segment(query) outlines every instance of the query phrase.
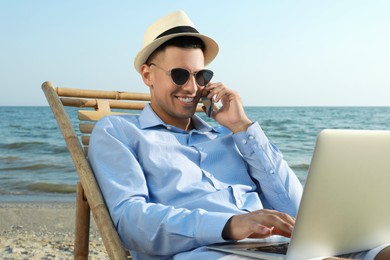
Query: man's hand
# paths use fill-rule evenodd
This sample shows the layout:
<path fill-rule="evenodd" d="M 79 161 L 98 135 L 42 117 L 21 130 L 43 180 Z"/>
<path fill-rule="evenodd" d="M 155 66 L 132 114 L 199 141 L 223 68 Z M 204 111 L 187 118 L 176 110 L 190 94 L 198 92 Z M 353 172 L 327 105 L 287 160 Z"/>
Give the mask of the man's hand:
<path fill-rule="evenodd" d="M 207 91 L 209 91 L 208 98 L 214 98 L 216 103 L 221 101 L 222 107 L 217 111 L 212 111 L 212 117 L 220 124 L 230 129 L 234 133 L 245 131 L 252 123 L 249 119 L 245 113 L 240 97 L 238 93 L 227 88 L 223 83 L 213 83 L 204 88 Z"/>
<path fill-rule="evenodd" d="M 295 219 L 287 214 L 283 213 L 273 210 L 266 210 L 264 209 L 240 215 L 236 215 L 230 218 L 223 229 L 222 236 L 225 240 L 239 240 L 247 238 L 264 238 L 273 235 L 279 235 L 287 237 L 290 237 L 295 223 Z"/>

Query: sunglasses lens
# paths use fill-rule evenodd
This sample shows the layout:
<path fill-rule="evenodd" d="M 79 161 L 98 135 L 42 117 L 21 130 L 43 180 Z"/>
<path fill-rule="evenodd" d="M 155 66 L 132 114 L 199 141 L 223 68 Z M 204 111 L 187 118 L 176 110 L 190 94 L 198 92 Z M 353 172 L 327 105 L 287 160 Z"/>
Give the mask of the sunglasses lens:
<path fill-rule="evenodd" d="M 185 84 L 188 80 L 190 75 L 188 71 L 184 69 L 178 68 L 176 68 L 171 70 L 171 75 L 173 82 L 177 85 L 181 86 Z"/>
<path fill-rule="evenodd" d="M 189 79 L 190 75 L 190 72 L 185 69 L 180 68 L 176 68 L 171 70 L 170 74 L 174 83 L 179 86 L 182 86 L 186 84 Z M 200 70 L 195 74 L 195 78 L 198 85 L 200 86 L 204 86 L 208 84 L 211 80 L 213 76 L 213 72 L 210 70 Z"/>
<path fill-rule="evenodd" d="M 210 70 L 201 70 L 196 73 L 196 81 L 199 86 L 204 86 L 208 84 L 211 80 L 213 76 L 213 72 Z"/>

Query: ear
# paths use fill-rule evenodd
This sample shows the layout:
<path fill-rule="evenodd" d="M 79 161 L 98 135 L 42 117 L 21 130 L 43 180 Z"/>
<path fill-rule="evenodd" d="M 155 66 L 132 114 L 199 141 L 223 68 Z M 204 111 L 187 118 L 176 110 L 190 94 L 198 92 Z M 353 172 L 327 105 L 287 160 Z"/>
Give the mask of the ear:
<path fill-rule="evenodd" d="M 153 83 L 152 74 L 150 70 L 150 66 L 143 64 L 140 70 L 142 78 L 145 84 L 146 85 L 150 87 L 154 84 Z"/>

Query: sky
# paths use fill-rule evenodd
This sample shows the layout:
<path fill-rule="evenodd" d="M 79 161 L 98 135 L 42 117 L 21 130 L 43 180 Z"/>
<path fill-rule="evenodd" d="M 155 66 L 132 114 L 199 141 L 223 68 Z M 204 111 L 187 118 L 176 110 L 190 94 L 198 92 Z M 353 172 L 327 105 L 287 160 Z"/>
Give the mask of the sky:
<path fill-rule="evenodd" d="M 134 57 L 140 49 L 144 32 L 149 25 L 162 16 L 178 10 L 184 10 L 200 32 L 210 36 L 218 42 L 220 49 L 219 56 L 207 67 L 215 72 L 213 82 L 223 82 L 230 88 L 239 91 L 245 106 L 390 106 L 390 1 L 386 0 L 267 0 L 242 0 L 238 1 L 204 0 L 127 1 L 79 0 L 56 1 L 52 0 L 0 0 L 0 106 L 47 106 L 46 100 L 40 86 L 47 80 L 60 87 L 139 92 L 149 92 L 133 65 Z"/>

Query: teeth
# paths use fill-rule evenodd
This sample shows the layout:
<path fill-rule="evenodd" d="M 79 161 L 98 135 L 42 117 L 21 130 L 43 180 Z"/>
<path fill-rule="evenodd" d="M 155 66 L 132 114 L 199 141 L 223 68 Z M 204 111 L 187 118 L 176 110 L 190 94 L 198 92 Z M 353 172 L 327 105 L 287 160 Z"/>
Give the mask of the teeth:
<path fill-rule="evenodd" d="M 188 98 L 178 97 L 179 100 L 184 102 L 189 103 L 193 101 L 195 99 L 193 98 Z"/>

